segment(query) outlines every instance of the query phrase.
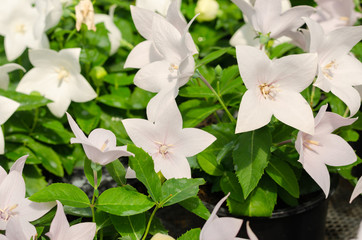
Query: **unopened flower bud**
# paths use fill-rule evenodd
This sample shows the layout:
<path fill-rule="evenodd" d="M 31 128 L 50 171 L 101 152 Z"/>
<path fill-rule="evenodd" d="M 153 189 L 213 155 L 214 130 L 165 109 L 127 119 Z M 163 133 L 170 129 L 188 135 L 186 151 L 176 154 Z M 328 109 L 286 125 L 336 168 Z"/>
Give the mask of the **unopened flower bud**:
<path fill-rule="evenodd" d="M 204 21 L 211 21 L 215 19 L 217 15 L 219 9 L 219 5 L 216 0 L 199 0 L 197 3 L 195 10 L 195 14 L 201 13 L 200 14 L 197 18 L 197 20 L 201 22 Z"/>
<path fill-rule="evenodd" d="M 90 77 L 91 77 L 93 81 L 96 86 L 101 86 L 103 82 L 104 77 L 107 76 L 107 72 L 103 67 L 99 66 L 94 66 L 90 72 Z"/>
<path fill-rule="evenodd" d="M 175 240 L 175 239 L 167 235 L 158 233 L 154 235 L 151 239 L 152 240 Z"/>

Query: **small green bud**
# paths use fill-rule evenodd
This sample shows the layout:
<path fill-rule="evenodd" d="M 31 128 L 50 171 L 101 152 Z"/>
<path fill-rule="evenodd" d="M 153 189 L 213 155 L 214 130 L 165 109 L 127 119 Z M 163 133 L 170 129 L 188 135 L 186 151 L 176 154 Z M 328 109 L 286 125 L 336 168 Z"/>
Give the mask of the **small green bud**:
<path fill-rule="evenodd" d="M 94 83 L 97 87 L 101 86 L 103 83 L 104 77 L 107 76 L 108 73 L 107 72 L 102 66 L 94 66 L 90 72 L 90 76 Z"/>

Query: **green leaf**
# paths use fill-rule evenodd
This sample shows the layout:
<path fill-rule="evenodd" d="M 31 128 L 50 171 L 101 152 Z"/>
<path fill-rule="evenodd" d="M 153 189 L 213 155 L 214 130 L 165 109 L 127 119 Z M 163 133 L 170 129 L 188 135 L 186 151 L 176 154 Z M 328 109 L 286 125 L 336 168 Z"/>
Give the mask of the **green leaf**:
<path fill-rule="evenodd" d="M 129 157 L 129 164 L 132 169 L 136 172 L 136 176 L 138 180 L 142 182 L 146 187 L 153 200 L 158 203 L 161 199 L 161 182 L 159 178 L 154 169 L 154 164 L 153 160 L 149 154 L 144 151 L 144 150 L 133 145 L 128 145 L 127 150 L 135 155 L 134 157 L 132 156 Z"/>
<path fill-rule="evenodd" d="M 208 152 L 205 151 L 200 153 L 197 156 L 197 160 L 199 164 L 203 171 L 204 171 L 208 174 L 214 176 L 222 176 L 223 174 L 223 170 L 222 166 L 218 164 L 215 154 Z"/>
<path fill-rule="evenodd" d="M 84 158 L 84 173 L 90 184 L 94 189 L 95 186 L 94 179 L 94 175 L 93 170 L 91 164 L 92 166 L 92 161 L 86 158 L 85 160 Z M 100 167 L 99 170 L 96 171 L 97 177 L 97 189 L 99 185 L 100 185 L 102 176 L 102 167 Z"/>
<path fill-rule="evenodd" d="M 206 118 L 216 111 L 216 110 L 221 109 L 221 105 L 212 103 L 214 104 L 209 105 L 203 101 L 195 99 L 191 100 L 186 101 L 179 105 L 180 110 L 184 120 L 183 124 L 185 128 L 190 127 L 194 127 L 200 123 Z"/>
<path fill-rule="evenodd" d="M 33 165 L 28 165 L 23 169 L 23 174 L 24 180 L 26 184 L 26 194 L 29 196 L 45 188 L 48 184 L 40 169 L 37 166 Z M 27 161 L 28 163 L 28 158 Z"/>
<path fill-rule="evenodd" d="M 90 207 L 84 208 L 78 208 L 70 206 L 65 205 L 64 208 L 64 212 L 67 214 L 80 217 L 84 217 L 91 218 L 92 216 L 92 212 Z"/>
<path fill-rule="evenodd" d="M 231 172 L 225 172 L 223 177 L 221 178 L 220 182 L 220 186 L 225 195 L 229 193 L 230 193 L 229 199 L 230 198 L 231 198 L 237 201 L 240 201 L 240 199 L 244 199 L 242 190 L 235 173 Z"/>
<path fill-rule="evenodd" d="M 111 74 L 108 74 L 104 79 L 104 81 L 114 85 L 115 87 L 122 86 L 127 86 L 133 84 L 134 75 L 132 75 L 128 76 L 127 74 L 123 73 L 115 73 Z"/>
<path fill-rule="evenodd" d="M 95 213 L 96 228 L 96 232 L 100 231 L 99 230 L 112 225 L 111 219 L 109 214 L 104 212 L 97 209 Z"/>
<path fill-rule="evenodd" d="M 224 94 L 232 92 L 237 91 L 239 86 L 242 86 L 242 82 L 241 78 L 237 78 L 239 75 L 239 70 L 237 65 L 233 65 L 223 70 L 222 75 L 220 79 L 220 95 L 224 95 Z"/>
<path fill-rule="evenodd" d="M 182 236 L 177 239 L 178 240 L 199 240 L 200 235 L 201 231 L 199 228 L 194 228 L 196 229 L 192 229 L 183 234 Z"/>
<path fill-rule="evenodd" d="M 130 216 L 118 216 L 112 215 L 110 216 L 113 224 L 118 233 L 123 237 L 129 236 L 132 240 L 140 240 L 145 231 L 146 225 L 146 220 L 145 213 L 141 213 L 143 214 L 139 214 Z"/>
<path fill-rule="evenodd" d="M 105 212 L 119 216 L 127 216 L 139 214 L 144 212 L 148 210 L 156 204 L 146 196 L 142 194 L 137 192 L 136 190 L 129 186 L 120 187 L 108 189 L 101 194 L 97 200 L 96 205 L 97 208 Z"/>
<path fill-rule="evenodd" d="M 168 206 L 179 202 L 195 196 L 198 193 L 199 189 L 199 185 L 205 184 L 205 180 L 201 178 L 193 179 L 182 178 L 180 179 L 174 179 L 174 178 L 166 181 L 162 186 L 162 201 L 160 202 L 164 203 L 164 206 Z"/>
<path fill-rule="evenodd" d="M 101 108 L 94 102 L 96 101 L 90 101 L 86 103 L 76 103 L 72 104 L 73 108 L 74 115 L 77 123 L 82 130 L 87 134 L 88 134 L 94 129 L 98 126 L 102 113 Z"/>
<path fill-rule="evenodd" d="M 296 198 L 299 198 L 299 186 L 297 178 L 292 169 L 286 162 L 280 159 L 277 159 L 272 157 L 269 162 L 268 166 L 265 170 L 268 175 L 280 186 L 286 190 L 289 194 Z"/>
<path fill-rule="evenodd" d="M 125 175 L 126 175 L 126 171 L 123 165 L 119 160 L 116 160 L 106 165 L 106 167 L 109 173 L 112 177 L 117 183 L 117 184 L 121 186 L 126 184 L 126 180 Z"/>
<path fill-rule="evenodd" d="M 68 144 L 70 140 L 70 139 L 73 135 L 63 127 L 63 125 L 60 121 L 51 119 L 47 119 L 43 118 L 41 119 L 40 119 L 38 123 L 39 123 L 32 134 L 32 135 L 35 139 L 48 144 Z"/>
<path fill-rule="evenodd" d="M 133 91 L 129 100 L 129 102 L 131 109 L 139 110 L 142 109 L 146 109 L 146 107 L 151 98 L 155 96 L 155 94 L 144 90 L 140 88 L 136 87 L 135 87 Z"/>
<path fill-rule="evenodd" d="M 205 87 L 187 86 L 188 87 L 181 88 L 179 92 L 179 95 L 183 97 L 194 98 L 210 98 L 215 97 L 215 96 L 209 88 Z"/>
<path fill-rule="evenodd" d="M 29 197 L 29 200 L 37 202 L 48 202 L 58 200 L 63 204 L 79 208 L 86 208 L 90 206 L 90 202 L 87 195 L 79 188 L 71 184 L 61 183 L 54 183 L 45 188 Z"/>
<path fill-rule="evenodd" d="M 229 48 L 223 48 L 218 50 L 217 50 L 211 53 L 206 56 L 201 60 L 198 62 L 196 68 L 201 67 L 199 66 L 204 65 L 215 60 L 219 58 L 223 55 L 228 52 Z"/>
<path fill-rule="evenodd" d="M 295 45 L 288 43 L 284 43 L 277 45 L 278 46 L 272 48 L 271 51 L 270 59 L 278 58 L 281 57 L 287 52 L 292 49 L 296 47 Z"/>
<path fill-rule="evenodd" d="M 120 95 L 112 94 L 103 95 L 98 98 L 99 101 L 104 104 L 109 106 L 121 109 L 131 109 L 131 107 L 129 103 L 129 99 L 130 95 L 128 88 L 125 90 L 125 94 Z"/>
<path fill-rule="evenodd" d="M 28 146 L 36 155 L 38 159 L 40 159 L 45 169 L 54 174 L 57 176 L 63 177 L 64 173 L 63 167 L 59 157 L 57 153 L 51 148 L 47 146 L 41 144 L 35 141 L 29 141 Z"/>
<path fill-rule="evenodd" d="M 10 151 L 6 151 L 5 156 L 10 159 L 14 161 L 15 161 L 19 158 L 25 155 L 29 155 L 26 161 L 27 164 L 40 164 L 41 162 L 41 160 L 37 158 L 33 152 L 28 148 L 24 146 L 21 146 L 17 148 Z"/>
<path fill-rule="evenodd" d="M 246 216 L 261 217 L 266 217 L 271 216 L 275 206 L 277 198 L 277 187 L 274 182 L 267 178 L 262 178 L 259 184 L 246 200 L 242 201 L 237 201 L 232 198 L 227 198 L 227 204 L 229 207 L 229 211 L 234 215 Z"/>
<path fill-rule="evenodd" d="M 359 133 L 357 131 L 350 129 L 343 129 L 342 131 L 342 128 L 339 132 L 339 134 L 345 141 L 352 142 L 357 142 L 359 138 Z"/>
<path fill-rule="evenodd" d="M 52 102 L 52 101 L 47 99 L 42 96 L 36 95 L 29 95 L 21 93 L 15 91 L 7 90 L 0 89 L 0 95 L 11 99 L 21 104 L 17 110 L 18 111 L 23 111 L 32 110 L 36 108 L 38 108 Z"/>
<path fill-rule="evenodd" d="M 247 198 L 250 193 L 257 185 L 264 172 L 264 170 L 267 166 L 270 153 L 270 148 L 272 144 L 271 139 L 271 135 L 267 126 L 263 128 L 253 131 L 240 134 L 237 143 L 233 152 L 233 160 L 236 167 L 236 174 L 243 190 L 244 198 Z"/>
<path fill-rule="evenodd" d="M 206 220 L 209 218 L 210 214 L 210 213 L 208 210 L 199 198 L 200 197 L 195 196 L 187 199 L 183 201 L 179 202 L 179 206 L 180 205 L 189 211 L 193 213 Z"/>

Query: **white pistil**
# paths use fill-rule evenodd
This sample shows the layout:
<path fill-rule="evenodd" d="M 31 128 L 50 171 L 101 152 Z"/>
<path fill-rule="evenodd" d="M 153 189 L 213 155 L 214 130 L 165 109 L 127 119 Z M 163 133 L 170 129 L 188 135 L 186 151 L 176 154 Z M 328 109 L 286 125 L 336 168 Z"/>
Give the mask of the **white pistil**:
<path fill-rule="evenodd" d="M 155 141 L 157 142 L 155 142 L 158 146 L 159 144 L 159 151 L 158 151 L 162 156 L 164 159 L 166 155 L 169 151 L 169 148 L 173 146 L 172 145 L 168 145 L 160 142 Z"/>
<path fill-rule="evenodd" d="M 339 18 L 342 22 L 343 21 L 347 22 L 351 19 L 349 17 L 343 16 Z"/>
<path fill-rule="evenodd" d="M 275 100 L 278 90 L 279 92 L 278 85 L 274 84 L 270 84 L 264 83 L 260 85 L 259 86 L 260 91 L 264 98 L 264 99 Z"/>
<path fill-rule="evenodd" d="M 333 79 L 333 71 L 331 70 L 336 69 L 337 69 L 337 65 L 338 66 L 335 61 L 336 60 L 333 60 L 327 64 L 323 67 L 322 72 L 325 76 L 331 80 Z"/>
<path fill-rule="evenodd" d="M 103 153 L 106 148 L 109 142 L 109 139 L 107 139 L 103 144 L 100 150 L 101 150 Z"/>
<path fill-rule="evenodd" d="M 70 75 L 68 71 L 63 67 L 58 68 L 60 69 L 56 69 L 57 74 L 58 72 L 58 77 L 59 83 L 58 87 L 60 87 L 63 82 L 64 81 L 68 82 L 69 75 Z"/>
<path fill-rule="evenodd" d="M 172 74 L 176 69 L 176 72 L 179 68 L 179 66 L 174 64 L 170 64 L 169 70 Z"/>
<path fill-rule="evenodd" d="M 25 34 L 26 31 L 25 24 L 21 23 L 19 25 L 18 23 L 15 27 L 15 30 L 16 32 L 21 34 Z"/>

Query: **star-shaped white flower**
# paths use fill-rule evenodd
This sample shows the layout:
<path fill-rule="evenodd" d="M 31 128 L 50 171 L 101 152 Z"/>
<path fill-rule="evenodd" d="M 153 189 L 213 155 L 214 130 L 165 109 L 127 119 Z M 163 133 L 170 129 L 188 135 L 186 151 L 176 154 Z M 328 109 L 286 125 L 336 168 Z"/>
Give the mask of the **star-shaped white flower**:
<path fill-rule="evenodd" d="M 47 104 L 50 111 L 57 117 L 62 117 L 70 105 L 71 101 L 80 102 L 87 102 L 98 96 L 86 79 L 80 74 L 81 70 L 79 62 L 80 48 L 73 48 L 71 49 L 64 49 L 59 52 L 47 49 L 37 50 L 30 50 L 29 55 L 30 61 L 34 66 L 21 80 L 18 85 L 16 91 L 28 94 L 33 91 L 37 91 L 54 102 Z"/>
<path fill-rule="evenodd" d="M 114 5 L 110 7 L 109 11 L 109 15 L 105 14 L 95 14 L 94 16 L 94 20 L 95 24 L 102 22 L 103 22 L 105 26 L 108 31 L 108 37 L 111 45 L 110 54 L 111 55 L 115 54 L 120 46 L 121 44 L 122 37 L 121 32 L 118 28 L 113 22 L 114 12 L 116 5 Z"/>
<path fill-rule="evenodd" d="M 50 226 L 50 231 L 46 235 L 52 240 L 92 240 L 96 233 L 96 223 L 92 222 L 81 223 L 70 226 L 68 222 L 64 212 L 63 205 L 59 201 L 55 201 L 57 202 L 57 210 L 54 218 Z"/>
<path fill-rule="evenodd" d="M 18 159 L 14 166 L 8 174 L 4 173 L 4 169 L 0 168 L 0 230 L 5 230 L 9 219 L 16 216 L 28 222 L 33 221 L 39 218 L 49 211 L 55 204 L 54 202 L 44 203 L 39 203 L 33 202 L 25 198 L 25 184 L 24 180 L 22 176 L 22 170 L 26 156 L 23 157 Z"/>
<path fill-rule="evenodd" d="M 36 22 L 38 21 L 39 13 L 36 8 L 32 6 L 30 1 L 24 0 L 15 0 L 13 1 L 5 1 L 5 4 L 2 5 L 2 9 L 6 9 L 6 13 L 0 12 L 0 35 L 4 35 L 4 42 L 5 52 L 8 60 L 12 61 L 19 57 L 23 53 L 27 47 L 33 49 L 44 48 L 48 48 L 49 46 L 48 40 L 44 32 L 40 32 L 39 36 L 35 35 Z"/>
<path fill-rule="evenodd" d="M 214 208 L 210 216 L 202 228 L 200 235 L 200 240 L 243 240 L 243 238 L 238 238 L 236 237 L 242 225 L 243 221 L 244 220 L 236 218 L 230 217 L 223 217 L 219 218 L 217 215 L 217 212 L 228 197 L 229 197 L 230 193 L 220 200 Z M 258 239 L 252 231 L 247 221 L 247 234 L 251 240 L 256 240 Z"/>
<path fill-rule="evenodd" d="M 217 139 L 214 136 L 202 130 L 194 128 L 182 128 L 182 118 L 175 101 L 172 95 L 164 95 L 163 105 L 155 104 L 149 104 L 147 111 L 148 120 L 140 119 L 127 119 L 122 122 L 129 136 L 135 145 L 142 148 L 153 157 L 155 170 L 157 172 L 161 171 L 166 179 L 175 178 L 191 178 L 191 171 L 190 166 L 186 157 L 191 157 L 202 151 Z"/>
<path fill-rule="evenodd" d="M 234 46 L 241 45 L 247 45 L 257 47 L 261 46 L 260 45 L 260 39 L 256 38 L 259 34 L 258 33 L 248 21 L 248 20 L 244 15 L 244 19 L 245 23 L 242 27 L 237 30 L 230 40 L 230 45 Z M 282 0 L 281 3 L 282 9 L 282 13 L 286 11 L 291 8 L 291 5 L 290 0 Z M 290 41 L 290 38 L 286 37 L 279 37 L 275 42 L 275 44 L 279 44 L 285 42 Z M 251 4 L 251 6 L 254 6 L 255 0 L 251 2 L 250 0 L 244 0 L 247 2 Z"/>
<path fill-rule="evenodd" d="M 270 60 L 264 52 L 249 46 L 237 46 L 236 49 L 237 58 L 240 74 L 247 89 L 241 101 L 237 120 L 236 133 L 251 131 L 259 128 L 269 123 L 272 115 L 284 123 L 305 132 L 312 133 L 314 128 L 313 115 L 312 111 L 306 100 L 299 93 L 311 84 L 314 78 L 317 66 L 317 58 L 316 54 L 305 54 L 291 55 L 278 59 Z"/>
<path fill-rule="evenodd" d="M 22 70 L 25 72 L 26 70 L 20 65 L 13 63 L 10 63 L 0 66 L 0 88 L 5 90 L 8 88 L 9 82 L 9 78 L 8 73 L 18 69 Z"/>
<path fill-rule="evenodd" d="M 309 46 L 309 51 L 314 52 L 318 54 L 318 76 L 314 85 L 326 92 L 330 91 L 344 102 L 349 107 L 351 117 L 357 112 L 360 106 L 361 99 L 357 90 L 352 86 L 362 85 L 362 66 L 361 62 L 351 55 L 348 54 L 354 45 L 358 43 L 362 38 L 362 26 L 350 27 L 342 27 L 326 34 L 320 25 L 314 21 L 308 18 L 303 18 L 308 25 L 310 38 L 307 38 L 307 46 Z"/>
<path fill-rule="evenodd" d="M 178 88 L 187 82 L 194 72 L 195 63 L 192 55 L 197 53 L 196 48 L 191 36 L 188 32 L 188 28 L 194 19 L 187 25 L 183 17 L 178 10 L 176 0 L 170 5 L 166 19 L 159 15 L 148 10 L 131 6 L 131 11 L 133 20 L 138 31 L 147 40 L 137 45 L 131 52 L 128 57 L 125 64 L 124 68 L 141 68 L 137 73 L 134 79 L 134 83 L 139 87 L 148 91 L 154 92 L 158 92 L 165 88 L 175 87 Z"/>
<path fill-rule="evenodd" d="M 232 0 L 241 10 L 248 21 L 253 27 L 256 31 L 261 33 L 265 35 L 270 34 L 270 37 L 275 39 L 280 37 L 291 31 L 296 31 L 297 28 L 303 25 L 303 20 L 302 22 L 301 17 L 310 15 L 315 11 L 314 8 L 307 6 L 300 6 L 294 7 L 282 13 L 282 5 L 281 0 L 256 0 L 254 6 L 252 6 L 245 0 Z"/>
<path fill-rule="evenodd" d="M 14 100 L 1 96 L 0 97 L 0 154 L 4 154 L 5 148 L 5 144 L 4 137 L 1 126 L 3 124 L 9 119 L 20 105 L 19 103 L 14 101 Z"/>
<path fill-rule="evenodd" d="M 302 132 L 299 132 L 295 144 L 296 149 L 300 156 L 298 161 L 302 163 L 304 169 L 315 181 L 321 188 L 324 192 L 326 197 L 328 197 L 330 186 L 330 177 L 326 165 L 335 166 L 341 166 L 348 165 L 358 160 L 354 151 L 342 137 L 331 133 L 335 130 L 340 127 L 349 125 L 356 121 L 357 119 L 344 118 L 337 114 L 330 112 L 326 112 L 327 105 L 323 105 L 320 109 L 315 119 L 315 131 L 313 135 Z"/>
<path fill-rule="evenodd" d="M 323 29 L 326 33 L 330 32 L 338 28 L 346 26 L 352 26 L 357 20 L 357 19 L 362 17 L 362 14 L 355 10 L 355 4 L 353 0 L 315 0 L 318 4 L 316 8 L 317 12 L 311 15 L 311 20 L 312 19 L 320 23 Z"/>
<path fill-rule="evenodd" d="M 116 146 L 116 137 L 111 131 L 104 129 L 99 128 L 92 131 L 87 138 L 83 132 L 76 123 L 71 116 L 67 112 L 68 121 L 73 132 L 77 138 L 71 138 L 71 143 L 81 143 L 86 154 L 88 158 L 92 161 L 101 165 L 105 165 L 123 156 L 129 156 L 134 155 L 127 151 L 127 146 Z"/>

